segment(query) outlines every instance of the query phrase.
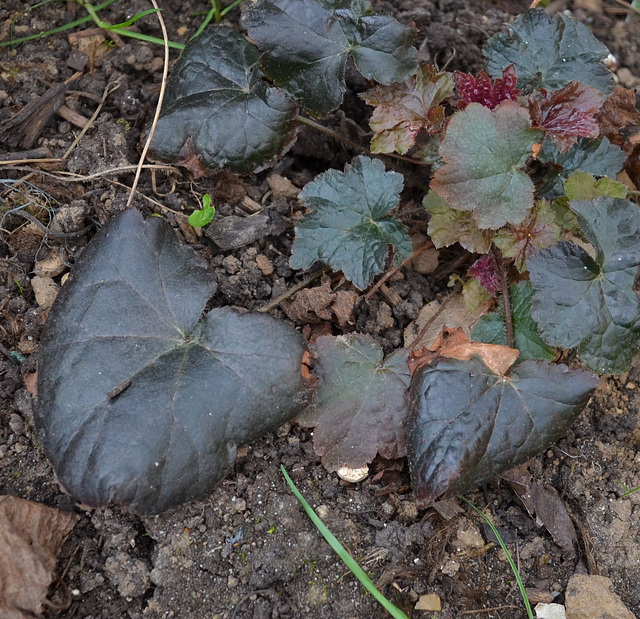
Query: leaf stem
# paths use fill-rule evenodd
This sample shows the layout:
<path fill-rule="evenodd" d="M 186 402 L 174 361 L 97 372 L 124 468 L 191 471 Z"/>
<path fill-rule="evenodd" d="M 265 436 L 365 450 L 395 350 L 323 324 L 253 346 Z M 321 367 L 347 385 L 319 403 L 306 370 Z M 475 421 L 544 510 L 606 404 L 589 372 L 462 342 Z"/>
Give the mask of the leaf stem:
<path fill-rule="evenodd" d="M 500 276 L 501 290 L 503 298 L 505 319 L 506 334 L 507 346 L 510 348 L 515 348 L 515 342 L 512 315 L 508 283 L 507 274 L 502 255 L 500 251 L 494 248 L 494 255 L 498 268 Z"/>

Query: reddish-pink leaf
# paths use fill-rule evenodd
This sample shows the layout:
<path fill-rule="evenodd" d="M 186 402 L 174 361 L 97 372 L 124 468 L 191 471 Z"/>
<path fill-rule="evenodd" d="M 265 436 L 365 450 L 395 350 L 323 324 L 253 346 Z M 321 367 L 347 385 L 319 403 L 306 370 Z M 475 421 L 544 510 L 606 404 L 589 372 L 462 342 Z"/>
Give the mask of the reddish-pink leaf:
<path fill-rule="evenodd" d="M 483 70 L 476 77 L 457 71 L 453 73 L 459 97 L 458 107 L 462 110 L 470 103 L 475 102 L 493 109 L 501 102 L 505 100 L 516 100 L 521 91 L 516 88 L 517 79 L 515 66 L 511 64 L 503 70 L 502 77 L 492 81 Z"/>
<path fill-rule="evenodd" d="M 561 152 L 568 150 L 577 141 L 578 137 L 595 138 L 599 136 L 599 126 L 594 116 L 602 107 L 606 98 L 605 94 L 594 88 L 577 82 L 571 82 L 560 90 L 556 91 L 548 91 L 542 88 L 529 100 L 529 107 L 533 126 L 542 128 L 547 131 Z"/>
<path fill-rule="evenodd" d="M 475 262 L 469 269 L 468 274 L 476 279 L 493 295 L 500 287 L 500 278 L 496 262 L 492 255 L 487 254 Z"/>

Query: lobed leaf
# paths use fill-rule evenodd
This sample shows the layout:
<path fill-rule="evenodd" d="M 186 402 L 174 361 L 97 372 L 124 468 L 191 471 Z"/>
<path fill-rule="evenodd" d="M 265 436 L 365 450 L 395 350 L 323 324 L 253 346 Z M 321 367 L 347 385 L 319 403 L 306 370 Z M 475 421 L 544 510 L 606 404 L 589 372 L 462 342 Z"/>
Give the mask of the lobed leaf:
<path fill-rule="evenodd" d="M 541 7 L 528 10 L 515 18 L 507 27 L 507 33 L 497 33 L 488 40 L 483 49 L 487 62 L 489 76 L 499 77 L 505 68 L 514 63 L 518 77 L 518 86 L 528 92 L 543 88 L 550 90 L 559 90 L 574 80 L 595 88 L 606 94 L 612 94 L 614 84 L 613 77 L 603 61 L 609 54 L 608 48 L 596 39 L 587 26 L 559 12 L 551 18 Z"/>
<path fill-rule="evenodd" d="M 308 269 L 317 259 L 326 262 L 333 270 L 340 271 L 360 289 L 366 288 L 377 274 L 383 271 L 389 256 L 389 246 L 395 247 L 394 264 L 399 264 L 412 253 L 411 241 L 404 226 L 388 214 L 398 203 L 403 184 L 403 176 L 397 173 L 385 171 L 384 164 L 378 160 L 360 156 L 345 167 L 345 173 L 333 169 L 319 175 L 304 187 L 298 199 L 313 212 L 303 216 L 296 228 L 296 237 L 294 241 L 290 261 L 291 268 Z"/>
<path fill-rule="evenodd" d="M 242 20 L 251 38 L 263 52 L 261 66 L 266 76 L 289 93 L 306 110 L 317 117 L 327 114 L 339 106 L 346 88 L 344 77 L 347 58 L 350 53 L 357 68 L 366 78 L 385 84 L 406 80 L 416 69 L 417 50 L 413 46 L 414 32 L 412 28 L 401 25 L 392 16 L 372 15 L 370 2 L 361 0 L 259 0 L 245 9 Z"/>
<path fill-rule="evenodd" d="M 494 244 L 500 249 L 506 258 L 513 258 L 516 267 L 521 273 L 526 269 L 526 259 L 537 250 L 550 246 L 561 238 L 562 231 L 556 222 L 556 215 L 545 200 L 540 200 L 522 224 L 508 226 L 498 231 L 493 240 Z"/>
<path fill-rule="evenodd" d="M 511 309 L 511 315 L 514 334 L 515 347 L 520 353 L 519 360 L 538 359 L 554 360 L 556 356 L 555 350 L 545 344 L 539 336 L 536 324 L 531 315 L 531 300 L 535 292 L 528 281 L 522 281 L 509 287 L 509 294 Z M 483 315 L 473 329 L 471 335 L 473 340 L 490 344 L 507 345 L 504 304 L 501 299 L 498 311 Z"/>
<path fill-rule="evenodd" d="M 521 91 L 516 88 L 517 80 L 515 67 L 512 63 L 502 71 L 502 77 L 493 80 L 482 70 L 477 77 L 457 71 L 453 72 L 459 98 L 458 107 L 462 111 L 471 102 L 479 103 L 491 109 L 495 108 L 501 102 L 507 100 L 516 101 Z"/>
<path fill-rule="evenodd" d="M 513 101 L 505 101 L 493 110 L 476 103 L 469 104 L 466 109 L 455 114 L 449 122 L 440 153 L 446 164 L 436 172 L 430 187 L 446 200 L 453 209 L 472 212 L 481 229 L 497 229 L 508 223 L 518 224 L 524 220 L 534 203 L 534 187 L 530 178 L 521 169 L 531 155 L 533 144 L 541 139 L 543 131 L 532 129 L 528 112 Z"/>
<path fill-rule="evenodd" d="M 269 86 L 258 68 L 258 51 L 241 34 L 228 27 L 215 25 L 187 44 L 169 79 L 160 117 L 150 147 L 149 156 L 155 160 L 187 167 L 196 178 L 224 169 L 240 173 L 259 171 L 269 165 L 292 145 L 296 136 L 297 106 L 282 90 Z"/>
<path fill-rule="evenodd" d="M 423 205 L 426 211 L 431 214 L 427 230 L 436 248 L 452 245 L 457 242 L 471 253 L 487 253 L 491 247 L 492 237 L 496 231 L 490 230 L 483 230 L 478 227 L 472 213 L 453 209 L 448 205 L 447 201 L 440 197 L 435 191 L 430 190 L 423 200 Z"/>
<path fill-rule="evenodd" d="M 563 184 L 574 171 L 580 169 L 593 175 L 614 178 L 624 165 L 626 158 L 625 153 L 617 146 L 610 143 L 608 139 L 604 137 L 596 140 L 588 140 L 581 137 L 572 148 L 565 152 L 560 152 L 550 139 L 545 139 L 537 158 L 542 163 L 549 163 L 553 164 L 551 171 L 547 174 L 543 185 L 538 193 L 542 197 L 550 199 L 563 195 Z"/>
<path fill-rule="evenodd" d="M 596 259 L 592 258 L 582 247 L 565 241 L 558 243 L 531 256 L 527 263 L 532 284 L 536 292 L 532 304 L 532 316 L 537 323 L 541 337 L 550 345 L 565 348 L 578 348 L 578 353 L 587 366 L 597 372 L 618 374 L 628 371 L 640 345 L 640 303 L 633 287 L 640 263 L 640 212 L 635 204 L 625 200 L 603 196 L 590 201 L 573 200 L 570 204 L 587 239 L 596 248 Z"/>
<path fill-rule="evenodd" d="M 539 454 L 560 438 L 587 403 L 598 382 L 597 377 L 588 372 L 546 362 L 529 360 L 518 365 L 506 376 L 494 373 L 477 356 L 465 361 L 439 357 L 430 363 L 419 368 L 413 376 L 410 392 L 410 410 L 407 423 L 408 453 L 412 482 L 419 507 L 424 508 L 441 499 L 464 493 Z"/>
<path fill-rule="evenodd" d="M 628 190 L 624 184 L 607 177 L 596 180 L 594 176 L 582 170 L 576 170 L 564 183 L 564 191 L 568 200 L 591 200 L 601 196 L 608 196 L 616 198 L 627 198 Z"/>
<path fill-rule="evenodd" d="M 322 459 L 323 466 L 332 472 L 344 467 L 360 468 L 373 461 L 377 453 L 388 460 L 406 456 L 406 439 L 403 424 L 407 409 L 407 391 L 410 380 L 410 372 L 407 363 L 408 351 L 402 348 L 384 360 L 381 346 L 369 335 L 354 334 L 343 336 L 322 336 L 317 339 L 314 347 L 318 357 L 315 372 L 317 376 L 317 394 L 314 402 L 297 420 L 303 426 L 314 426 L 314 450 Z"/>
<path fill-rule="evenodd" d="M 157 217 L 145 221 L 136 210 L 128 210 L 115 217 L 87 246 L 69 281 L 62 287 L 45 325 L 39 354 L 38 395 L 35 421 L 44 450 L 54 466 L 59 482 L 77 499 L 95 508 L 116 501 L 139 513 L 157 513 L 207 493 L 223 477 L 235 459 L 237 445 L 253 439 L 290 419 L 306 405 L 309 386 L 300 369 L 306 347 L 301 335 L 284 323 L 264 314 L 241 314 L 229 308 L 214 309 L 200 317 L 216 285 L 205 263 L 200 263 L 192 250 L 179 242 L 169 225 Z"/>
<path fill-rule="evenodd" d="M 431 66 L 420 64 L 415 73 L 404 81 L 399 83 L 373 88 L 359 95 L 366 103 L 375 107 L 369 123 L 374 132 L 371 142 L 371 151 L 375 153 L 397 152 L 403 154 L 414 146 L 417 134 L 421 130 L 431 133 L 439 133 L 442 129 L 445 118 L 444 108 L 438 104 L 451 94 L 453 89 L 453 81 L 450 74 L 445 72 L 439 73 Z"/>
<path fill-rule="evenodd" d="M 560 90 L 551 92 L 544 89 L 539 90 L 529 99 L 529 107 L 533 126 L 544 129 L 561 152 L 566 151 L 574 145 L 579 137 L 590 138 L 598 138 L 600 129 L 594 115 L 601 109 L 606 97 L 603 93 L 596 89 L 577 82 L 571 82 Z"/>

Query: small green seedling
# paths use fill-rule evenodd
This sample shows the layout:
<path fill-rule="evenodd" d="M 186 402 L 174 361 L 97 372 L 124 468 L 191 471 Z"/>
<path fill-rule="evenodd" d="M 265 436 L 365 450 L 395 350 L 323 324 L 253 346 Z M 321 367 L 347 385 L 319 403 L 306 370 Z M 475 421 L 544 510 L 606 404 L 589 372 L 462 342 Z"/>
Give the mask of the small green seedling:
<path fill-rule="evenodd" d="M 211 197 L 208 193 L 203 195 L 202 204 L 202 208 L 192 212 L 188 219 L 189 224 L 194 227 L 203 227 L 211 222 L 215 214 L 215 207 L 211 203 Z"/>
<path fill-rule="evenodd" d="M 317 515 L 313 509 L 307 502 L 297 488 L 287 473 L 283 465 L 281 465 L 281 470 L 286 481 L 293 493 L 296 497 L 313 523 L 340 558 L 361 583 L 390 614 L 396 619 L 408 619 L 407 615 L 398 608 L 383 595 L 375 586 L 368 576 L 360 566 L 351 556 L 340 542 L 331 532 Z"/>

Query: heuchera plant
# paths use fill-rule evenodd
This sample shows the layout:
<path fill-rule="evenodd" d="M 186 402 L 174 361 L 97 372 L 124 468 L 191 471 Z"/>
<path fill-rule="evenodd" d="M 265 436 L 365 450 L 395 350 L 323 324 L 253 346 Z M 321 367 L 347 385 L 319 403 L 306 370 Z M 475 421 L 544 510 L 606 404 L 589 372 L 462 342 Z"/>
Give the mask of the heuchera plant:
<path fill-rule="evenodd" d="M 120 219 L 84 255 L 68 293 L 64 289 L 52 311 L 43 342 L 38 423 L 45 436 L 43 443 L 64 484 L 88 503 L 103 504 L 114 498 L 140 511 L 156 511 L 202 493 L 225 471 L 238 443 L 305 409 L 299 421 L 315 428 L 315 447 L 329 470 L 367 465 L 378 453 L 388 458 L 408 456 L 414 489 L 421 507 L 466 491 L 540 453 L 561 436 L 587 403 L 600 374 L 627 372 L 640 346 L 640 304 L 633 286 L 640 262 L 640 212 L 616 177 L 627 157 L 618 144 L 620 127 L 640 119 L 628 106 L 603 62 L 609 51 L 584 26 L 561 14 L 551 17 L 541 9 L 528 10 L 485 44 L 486 70 L 474 76 L 417 63 L 412 30 L 387 16 L 373 14 L 368 0 L 259 0 L 245 9 L 242 21 L 250 40 L 225 26 L 213 26 L 188 44 L 173 71 L 150 152 L 153 159 L 185 165 L 197 176 L 225 169 L 241 173 L 265 168 L 292 145 L 301 111 L 319 117 L 338 109 L 345 91 L 344 69 L 349 55 L 359 71 L 376 85 L 360 96 L 373 108 L 371 154 L 395 153 L 410 157 L 432 174 L 423 205 L 430 215 L 427 231 L 437 248 L 457 243 L 478 257 L 467 275 L 494 300 L 494 310 L 479 319 L 470 341 L 458 331 L 445 331 L 430 350 L 399 350 L 386 359 L 374 339 L 357 333 L 320 337 L 314 345 L 316 398 L 309 403 L 310 383 L 303 346 L 289 328 L 275 321 L 264 323 L 216 309 L 200 319 L 207 290 L 176 240 L 158 225 Z M 404 180 L 373 157 L 359 156 L 342 171 L 329 170 L 305 186 L 298 199 L 309 209 L 297 225 L 290 266 L 303 269 L 320 260 L 365 290 L 383 270 L 412 255 L 407 230 L 391 213 L 399 202 Z M 96 283 L 107 276 L 127 311 L 157 312 L 157 330 L 135 325 L 125 333 L 101 307 Z M 54 368 L 72 368 L 83 359 L 94 374 L 106 353 L 131 361 L 80 394 Z M 128 466 L 99 446 L 108 437 L 117 445 L 124 413 L 130 410 L 146 435 Z M 146 243 L 144 281 L 120 266 L 125 250 L 112 239 L 126 225 L 138 228 Z M 147 427 L 143 405 L 152 392 L 163 416 Z M 184 280 L 197 297 L 184 312 L 174 294 Z M 571 348 L 590 371 L 553 362 Z M 177 426 L 194 444 L 187 457 L 174 450 Z M 253 401 L 278 402 L 278 415 L 265 417 Z M 199 415 L 190 414 L 186 385 L 197 395 Z M 244 383 L 248 397 L 237 405 L 227 400 Z M 93 481 L 72 472 L 85 465 L 93 467 Z M 220 335 L 231 326 L 243 337 L 235 342 Z M 276 362 L 281 377 L 275 382 L 265 370 Z M 213 396 L 225 419 L 213 423 L 218 413 L 207 402 Z M 206 373 L 199 358 L 215 364 Z M 65 315 L 78 316 L 70 330 Z M 78 325 L 82 341 L 69 335 Z M 207 436 L 207 450 L 196 443 Z"/>

